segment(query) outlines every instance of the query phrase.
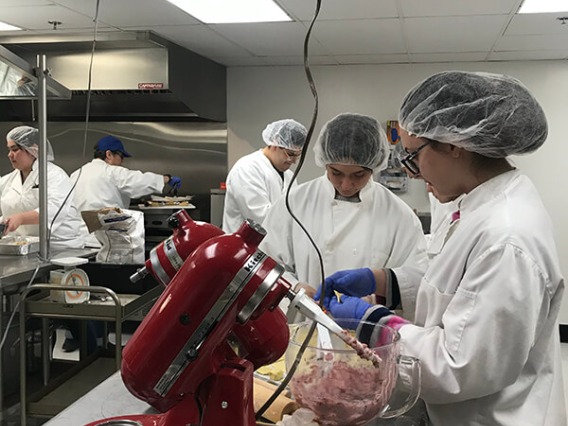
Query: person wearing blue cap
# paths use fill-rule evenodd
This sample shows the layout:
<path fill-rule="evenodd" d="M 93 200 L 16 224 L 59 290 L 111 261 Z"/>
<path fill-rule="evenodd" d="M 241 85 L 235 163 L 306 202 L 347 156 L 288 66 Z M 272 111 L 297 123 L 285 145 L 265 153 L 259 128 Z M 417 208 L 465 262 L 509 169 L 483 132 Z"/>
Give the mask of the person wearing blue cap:
<path fill-rule="evenodd" d="M 79 211 L 94 210 L 109 207 L 116 207 L 124 209 L 129 207 L 131 198 L 138 198 L 152 194 L 168 194 L 177 191 L 181 186 L 181 178 L 174 176 L 131 170 L 122 166 L 124 158 L 133 157 L 125 148 L 121 140 L 114 136 L 108 135 L 99 140 L 94 148 L 94 159 L 71 174 L 71 178 L 73 182 L 77 181 L 76 190 L 74 194 L 74 201 Z M 97 246 L 94 239 L 89 242 Z"/>

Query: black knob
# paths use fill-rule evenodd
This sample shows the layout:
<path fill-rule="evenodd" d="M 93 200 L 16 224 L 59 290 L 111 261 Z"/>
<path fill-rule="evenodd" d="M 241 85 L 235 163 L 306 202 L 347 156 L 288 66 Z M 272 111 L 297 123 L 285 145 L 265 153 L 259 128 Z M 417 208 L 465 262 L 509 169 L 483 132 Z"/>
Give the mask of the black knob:
<path fill-rule="evenodd" d="M 172 214 L 168 219 L 168 226 L 171 228 L 178 228 L 179 226 L 179 220 L 175 214 Z"/>

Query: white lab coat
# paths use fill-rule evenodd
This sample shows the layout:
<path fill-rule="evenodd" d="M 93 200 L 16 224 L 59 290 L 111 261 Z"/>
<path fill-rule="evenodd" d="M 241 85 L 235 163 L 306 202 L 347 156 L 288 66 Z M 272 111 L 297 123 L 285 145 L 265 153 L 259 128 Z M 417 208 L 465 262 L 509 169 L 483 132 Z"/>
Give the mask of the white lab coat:
<path fill-rule="evenodd" d="M 262 224 L 270 208 L 286 191 L 293 174 L 290 170 L 284 172 L 282 177 L 262 151 L 258 150 L 239 159 L 230 170 L 226 180 L 226 191 L 223 218 L 223 230 L 227 233 L 235 232 L 246 219 L 251 219 L 258 223 Z"/>
<path fill-rule="evenodd" d="M 140 171 L 131 170 L 121 166 L 111 165 L 100 159 L 94 159 L 71 174 L 71 179 L 73 183 L 78 180 L 74 194 L 74 200 L 79 211 L 94 210 L 109 207 L 117 207 L 123 209 L 129 208 L 131 198 L 137 198 L 152 194 L 161 193 L 164 186 L 164 175 L 148 172 L 144 173 Z M 99 245 L 92 236 L 89 240 L 89 245 Z M 83 221 L 81 227 L 84 233 L 88 233 L 86 225 Z"/>
<path fill-rule="evenodd" d="M 364 267 L 377 268 L 392 268 L 397 276 L 404 310 L 412 317 L 417 289 L 415 285 L 423 275 L 427 266 L 427 258 L 425 252 L 425 240 L 419 219 L 403 201 L 379 183 L 370 180 L 360 193 L 361 203 L 335 200 L 335 189 L 326 175 L 300 185 L 291 191 L 289 203 L 293 212 L 309 232 L 321 251 L 326 277 L 339 270 Z M 260 245 L 261 249 L 283 265 L 298 281 L 309 284 L 314 288 L 318 288 L 322 279 L 318 258 L 315 250 L 304 233 L 291 217 L 285 206 L 285 200 L 283 196 L 271 209 L 264 223 L 267 235 Z"/>
<path fill-rule="evenodd" d="M 426 401 L 432 425 L 473 426 L 489 425 L 512 426 L 524 425 L 555 426 L 567 425 L 562 378 L 559 337 L 557 319 L 564 287 L 555 246 L 553 230 L 549 217 L 532 182 L 525 176 L 515 170 L 501 175 L 481 185 L 465 196 L 460 203 L 461 219 L 452 225 L 452 235 L 439 245 L 439 254 L 433 258 L 419 288 L 414 325 L 405 325 L 400 329 L 403 354 L 421 358 L 422 376 L 422 398 Z"/>
<path fill-rule="evenodd" d="M 71 181 L 65 171 L 51 162 L 47 162 L 48 226 L 51 230 L 50 247 L 55 249 L 74 248 L 83 248 L 86 235 L 80 231 L 81 220 L 77 209 L 73 202 L 72 195 L 66 202 L 52 225 L 53 219 L 72 187 Z M 39 212 L 39 187 L 38 162 L 34 161 L 32 169 L 26 180 L 22 183 L 20 170 L 14 170 L 0 179 L 0 204 L 1 214 L 5 218 L 18 213 L 34 210 Z M 23 225 L 9 235 L 30 236 L 39 236 L 39 225 Z"/>

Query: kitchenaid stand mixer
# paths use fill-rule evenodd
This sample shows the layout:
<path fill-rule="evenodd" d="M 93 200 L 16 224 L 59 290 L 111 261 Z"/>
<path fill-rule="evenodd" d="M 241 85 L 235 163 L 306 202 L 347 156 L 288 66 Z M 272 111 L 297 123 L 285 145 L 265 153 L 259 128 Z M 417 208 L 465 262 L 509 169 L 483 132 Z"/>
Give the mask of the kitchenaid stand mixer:
<path fill-rule="evenodd" d="M 157 275 L 156 270 L 175 269 L 183 255 L 187 256 L 176 273 L 163 276 L 167 287 L 124 349 L 121 372 L 124 383 L 132 394 L 148 403 L 162 413 L 126 416 L 94 422 L 89 426 L 119 426 L 123 425 L 158 426 L 174 426 L 185 425 L 218 426 L 222 425 L 247 426 L 255 425 L 252 389 L 254 370 L 279 359 L 288 347 L 289 335 L 286 317 L 277 305 L 285 297 L 292 299 L 292 305 L 310 318 L 323 322 L 336 333 L 342 331 L 309 297 L 292 291 L 288 282 L 281 277 L 285 269 L 257 248 L 265 233 L 263 228 L 248 220 L 236 233 L 223 235 L 221 231 L 212 225 L 195 222 L 182 210 L 174 215 L 174 235 L 156 248 L 145 266 Z M 238 355 L 228 342 L 229 336 L 239 344 Z M 144 276 L 144 271 L 139 271 L 138 276 Z"/>

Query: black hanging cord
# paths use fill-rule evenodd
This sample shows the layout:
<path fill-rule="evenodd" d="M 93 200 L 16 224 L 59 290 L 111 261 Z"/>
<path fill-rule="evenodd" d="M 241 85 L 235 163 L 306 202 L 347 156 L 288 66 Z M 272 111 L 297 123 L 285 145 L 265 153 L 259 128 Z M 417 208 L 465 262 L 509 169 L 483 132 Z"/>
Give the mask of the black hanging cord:
<path fill-rule="evenodd" d="M 92 69 L 96 42 L 96 38 L 98 27 L 98 17 L 100 0 L 96 0 L 96 4 L 94 22 L 95 23 L 89 69 L 88 78 L 87 103 L 86 110 L 86 116 L 84 134 L 83 155 L 83 159 L 85 156 L 85 152 L 88 129 L 89 116 L 90 112 L 90 101 L 92 77 Z M 54 216 L 48 229 L 47 239 L 50 241 L 51 235 L 51 230 L 56 219 L 62 210 L 63 207 L 73 192 L 77 184 L 82 172 L 82 168 L 81 166 L 77 177 L 70 190 Z M 48 259 L 50 257 L 48 253 Z"/>
<path fill-rule="evenodd" d="M 306 139 L 298 165 L 287 188 L 285 201 L 287 210 L 293 219 L 304 232 L 315 249 L 319 259 L 322 281 L 322 296 L 324 290 L 323 286 L 325 276 L 322 256 L 320 251 L 310 234 L 301 222 L 293 213 L 289 204 L 289 196 L 292 185 L 304 163 L 308 147 L 312 138 L 315 127 L 317 121 L 319 100 L 316 88 L 309 64 L 309 57 L 308 50 L 310 37 L 312 30 L 320 11 L 321 5 L 321 0 L 317 0 L 315 13 L 307 32 L 304 41 L 304 48 L 303 52 L 304 58 L 304 68 L 306 75 L 314 100 L 314 108 L 310 125 L 307 134 Z M 316 327 L 316 323 L 314 322 L 301 346 L 293 363 L 288 370 L 286 376 L 271 396 L 256 413 L 256 420 L 260 420 L 265 411 L 270 407 L 286 387 L 293 376 L 298 366 L 312 336 Z M 321 296 L 319 304 L 323 307 L 323 298 Z"/>

